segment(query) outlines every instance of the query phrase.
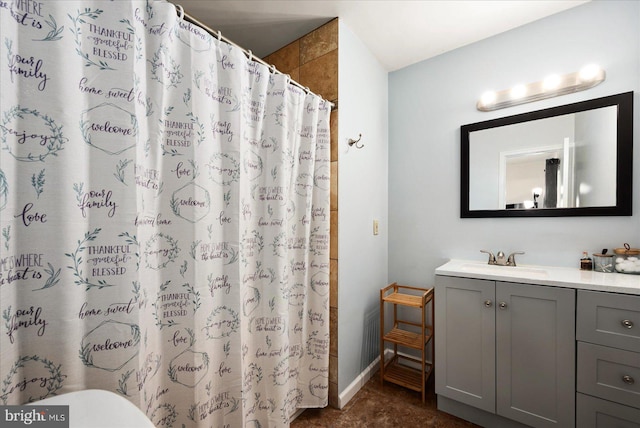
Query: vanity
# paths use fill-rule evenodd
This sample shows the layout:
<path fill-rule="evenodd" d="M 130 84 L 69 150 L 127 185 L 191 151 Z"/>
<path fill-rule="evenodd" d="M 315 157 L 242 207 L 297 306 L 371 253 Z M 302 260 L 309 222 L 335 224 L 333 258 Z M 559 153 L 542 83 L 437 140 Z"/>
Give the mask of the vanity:
<path fill-rule="evenodd" d="M 479 261 L 452 260 L 436 269 L 435 297 L 435 389 L 438 396 L 438 409 L 486 427 L 631 427 L 640 428 L 640 276 L 580 270 L 576 268 L 536 266 L 498 266 Z"/>

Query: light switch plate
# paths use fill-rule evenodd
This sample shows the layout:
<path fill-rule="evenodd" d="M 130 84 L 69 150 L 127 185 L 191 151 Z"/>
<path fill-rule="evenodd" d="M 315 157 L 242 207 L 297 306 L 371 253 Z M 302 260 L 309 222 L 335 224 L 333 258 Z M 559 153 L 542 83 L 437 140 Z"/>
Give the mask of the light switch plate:
<path fill-rule="evenodd" d="M 379 221 L 377 220 L 373 220 L 373 235 L 378 235 L 379 231 Z"/>

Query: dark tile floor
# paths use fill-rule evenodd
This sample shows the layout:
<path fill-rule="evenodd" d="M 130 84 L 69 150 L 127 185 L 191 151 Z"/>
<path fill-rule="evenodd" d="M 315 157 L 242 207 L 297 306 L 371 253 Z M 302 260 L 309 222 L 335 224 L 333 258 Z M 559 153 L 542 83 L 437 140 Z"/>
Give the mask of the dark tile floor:
<path fill-rule="evenodd" d="M 435 393 L 433 387 L 433 376 L 429 382 L 426 403 L 421 403 L 421 394 L 387 382 L 381 387 L 379 373 L 376 373 L 342 410 L 327 407 L 322 409 L 307 409 L 295 420 L 291 424 L 291 428 L 315 428 L 319 427 L 332 428 L 401 428 L 410 427 L 464 428 L 478 427 L 471 423 L 437 410 Z"/>

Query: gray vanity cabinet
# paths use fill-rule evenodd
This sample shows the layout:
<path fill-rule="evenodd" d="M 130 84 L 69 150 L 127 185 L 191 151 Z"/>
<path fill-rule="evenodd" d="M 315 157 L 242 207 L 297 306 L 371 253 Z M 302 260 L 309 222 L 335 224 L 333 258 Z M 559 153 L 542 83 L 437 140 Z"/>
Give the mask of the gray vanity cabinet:
<path fill-rule="evenodd" d="M 577 343 L 578 347 L 577 366 L 577 420 L 579 428 L 640 428 L 640 296 L 591 291 L 579 290 L 577 310 Z"/>
<path fill-rule="evenodd" d="M 437 275 L 435 291 L 435 353 L 435 382 L 439 408 L 447 412 L 449 405 L 456 409 L 459 403 L 485 412 L 477 412 L 464 408 L 458 415 L 484 426 L 509 426 L 509 420 L 534 427 L 575 427 L 575 291 L 571 289 Z"/>
<path fill-rule="evenodd" d="M 495 293 L 495 282 L 474 279 L 437 276 L 435 290 L 435 384 L 436 392 L 459 402 L 493 413 L 495 412 L 495 393 L 496 389 L 495 378 L 495 313 L 494 309 Z"/>
<path fill-rule="evenodd" d="M 534 427 L 574 427 L 575 420 L 575 290 L 564 288 L 496 282 L 496 350 L 497 414 Z"/>

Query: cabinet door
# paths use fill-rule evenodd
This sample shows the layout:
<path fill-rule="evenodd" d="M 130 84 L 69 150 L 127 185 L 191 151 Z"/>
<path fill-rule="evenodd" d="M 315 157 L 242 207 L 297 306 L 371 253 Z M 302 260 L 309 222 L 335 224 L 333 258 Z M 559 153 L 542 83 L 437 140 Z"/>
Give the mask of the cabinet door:
<path fill-rule="evenodd" d="M 495 281 L 436 276 L 435 297 L 435 383 L 436 393 L 495 414 L 495 320 L 494 299 Z"/>
<path fill-rule="evenodd" d="M 534 427 L 575 427 L 575 290 L 563 288 L 496 282 L 496 324 L 497 346 L 496 353 L 497 413 L 506 417 Z"/>

